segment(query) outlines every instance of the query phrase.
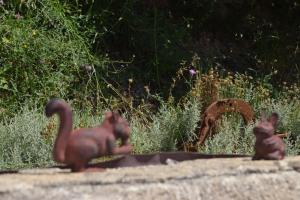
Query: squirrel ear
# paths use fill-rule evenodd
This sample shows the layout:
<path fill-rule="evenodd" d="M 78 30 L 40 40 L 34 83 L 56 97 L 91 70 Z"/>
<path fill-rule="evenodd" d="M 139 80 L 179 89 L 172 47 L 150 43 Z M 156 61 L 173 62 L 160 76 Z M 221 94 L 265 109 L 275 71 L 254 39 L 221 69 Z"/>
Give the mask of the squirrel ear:
<path fill-rule="evenodd" d="M 116 121 L 117 121 L 120 116 L 121 115 L 117 112 L 115 110 L 112 114 L 112 116 L 115 122 Z"/>
<path fill-rule="evenodd" d="M 109 119 L 110 118 L 113 116 L 113 113 L 110 111 L 106 112 L 105 113 L 105 118 Z"/>
<path fill-rule="evenodd" d="M 268 120 L 275 128 L 277 125 L 279 120 L 279 116 L 278 113 L 274 112 L 273 112 L 269 118 Z"/>

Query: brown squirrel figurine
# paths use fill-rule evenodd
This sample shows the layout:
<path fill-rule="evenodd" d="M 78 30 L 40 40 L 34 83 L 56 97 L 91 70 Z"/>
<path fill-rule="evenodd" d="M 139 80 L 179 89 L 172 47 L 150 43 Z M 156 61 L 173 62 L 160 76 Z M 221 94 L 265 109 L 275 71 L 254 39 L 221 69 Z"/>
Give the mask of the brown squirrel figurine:
<path fill-rule="evenodd" d="M 105 112 L 105 118 L 101 125 L 90 128 L 81 128 L 73 131 L 72 125 L 73 123 L 71 107 L 64 101 L 59 99 L 52 99 L 47 104 L 45 110 L 46 117 L 50 117 L 57 113 L 60 119 L 60 123 L 57 137 L 55 141 L 53 152 L 53 157 L 56 162 L 65 164 L 71 168 L 73 172 L 88 171 L 87 164 L 94 158 L 106 155 L 123 154 L 131 153 L 132 147 L 129 142 L 129 138 L 130 130 L 128 122 L 118 114 L 113 112 Z M 115 142 L 117 139 L 121 139 L 121 144 L 119 147 L 115 146 Z"/>
<path fill-rule="evenodd" d="M 274 134 L 276 128 L 278 123 L 279 117 L 280 116 L 276 113 L 272 113 L 270 117 L 267 120 L 265 116 L 262 116 L 260 122 L 254 127 L 253 132 L 254 133 L 256 137 L 255 148 L 255 154 L 253 158 L 253 160 L 265 159 L 266 160 L 280 160 L 284 158 L 285 154 L 285 146 L 283 140 L 279 136 L 275 135 Z"/>

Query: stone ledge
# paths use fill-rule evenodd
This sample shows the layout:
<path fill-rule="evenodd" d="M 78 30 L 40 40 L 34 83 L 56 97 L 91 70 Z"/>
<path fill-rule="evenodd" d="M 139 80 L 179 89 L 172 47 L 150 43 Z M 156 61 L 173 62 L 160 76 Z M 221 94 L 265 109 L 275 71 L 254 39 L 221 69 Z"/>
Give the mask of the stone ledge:
<path fill-rule="evenodd" d="M 300 199 L 300 156 L 295 157 L 289 157 L 281 161 L 253 161 L 249 158 L 203 159 L 188 161 L 167 165 L 113 169 L 109 169 L 105 172 L 85 173 L 69 173 L 69 170 L 62 170 L 57 168 L 47 169 L 22 170 L 18 173 L 12 174 L 4 174 L 0 175 L 0 199 L 47 199 L 54 199 L 58 200 L 63 199 L 128 199 L 132 200 L 137 199 L 141 199 L 145 200 L 152 199 L 194 199 L 253 199 L 257 200 L 262 199 Z"/>

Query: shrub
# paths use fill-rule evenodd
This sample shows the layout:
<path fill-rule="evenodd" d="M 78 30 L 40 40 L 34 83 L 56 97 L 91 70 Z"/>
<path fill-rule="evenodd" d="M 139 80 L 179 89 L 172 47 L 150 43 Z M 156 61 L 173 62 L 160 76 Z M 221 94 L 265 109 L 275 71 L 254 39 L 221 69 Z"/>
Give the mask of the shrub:
<path fill-rule="evenodd" d="M 85 32 L 79 30 L 76 18 L 71 18 L 66 15 L 67 9 L 58 1 L 29 1 L 23 4 L 12 3 L 7 5 L 6 9 L 0 6 L 3 12 L 0 16 L 0 88 L 2 101 L 0 106 L 5 107 L 9 106 L 15 109 L 30 99 L 36 103 L 43 104 L 51 97 L 70 98 L 77 100 L 86 100 L 88 92 L 99 92 L 98 81 L 96 84 L 94 76 L 97 67 L 97 73 L 101 73 L 102 65 L 90 52 L 90 47 L 85 37 Z M 105 60 L 104 57 L 101 62 Z"/>
<path fill-rule="evenodd" d="M 36 110 L 29 111 L 28 108 L 24 108 L 20 113 L 11 119 L 2 121 L 0 125 L 0 169 L 12 169 L 28 167 L 33 167 L 49 165 L 53 163 L 51 160 L 51 142 L 47 142 L 41 134 L 42 129 L 46 126 L 46 118 Z"/>
<path fill-rule="evenodd" d="M 200 102 L 195 101 L 195 99 L 191 99 L 181 106 L 179 105 L 174 105 L 171 103 L 162 103 L 161 107 L 157 113 L 151 116 L 151 120 L 148 124 L 144 124 L 141 120 L 134 118 L 131 123 L 132 130 L 131 141 L 134 147 L 135 153 L 145 153 L 163 151 L 174 151 L 178 150 L 179 145 L 193 141 L 196 137 L 195 132 L 196 127 L 200 117 Z"/>
<path fill-rule="evenodd" d="M 204 153 L 215 154 L 246 154 L 251 155 L 253 154 L 255 138 L 254 134 L 252 133 L 253 125 L 245 126 L 243 121 L 240 116 L 234 115 L 230 115 L 224 116 L 218 121 L 217 125 L 217 129 L 214 136 L 208 138 L 203 147 L 198 150 Z"/>

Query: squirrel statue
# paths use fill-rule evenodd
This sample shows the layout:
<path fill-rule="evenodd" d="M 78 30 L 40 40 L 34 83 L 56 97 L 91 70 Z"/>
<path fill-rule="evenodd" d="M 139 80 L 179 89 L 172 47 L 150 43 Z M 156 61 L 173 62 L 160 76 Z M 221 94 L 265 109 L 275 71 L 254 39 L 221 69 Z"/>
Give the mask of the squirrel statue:
<path fill-rule="evenodd" d="M 98 126 L 90 128 L 82 128 L 74 130 L 72 127 L 73 123 L 71 107 L 64 101 L 59 99 L 52 99 L 46 104 L 45 113 L 48 118 L 55 114 L 58 114 L 60 121 L 57 138 L 56 138 L 53 151 L 53 157 L 56 162 L 66 164 L 74 172 L 88 171 L 87 163 L 93 159 L 102 156 L 120 154 L 127 154 L 131 152 L 132 148 L 129 142 L 130 129 L 128 122 L 117 113 L 113 112 L 106 112 L 104 121 Z M 119 147 L 115 146 L 115 142 L 117 139 L 121 139 L 121 144 Z"/>
<path fill-rule="evenodd" d="M 279 136 L 275 135 L 274 134 L 276 128 L 278 123 L 279 117 L 280 116 L 276 113 L 272 113 L 270 117 L 267 120 L 265 116 L 260 117 L 262 118 L 261 119 L 258 124 L 254 127 L 253 132 L 256 137 L 255 148 L 255 154 L 253 158 L 253 160 L 258 160 L 262 159 L 269 160 L 280 160 L 284 158 L 285 154 L 285 146 L 283 140 Z"/>

